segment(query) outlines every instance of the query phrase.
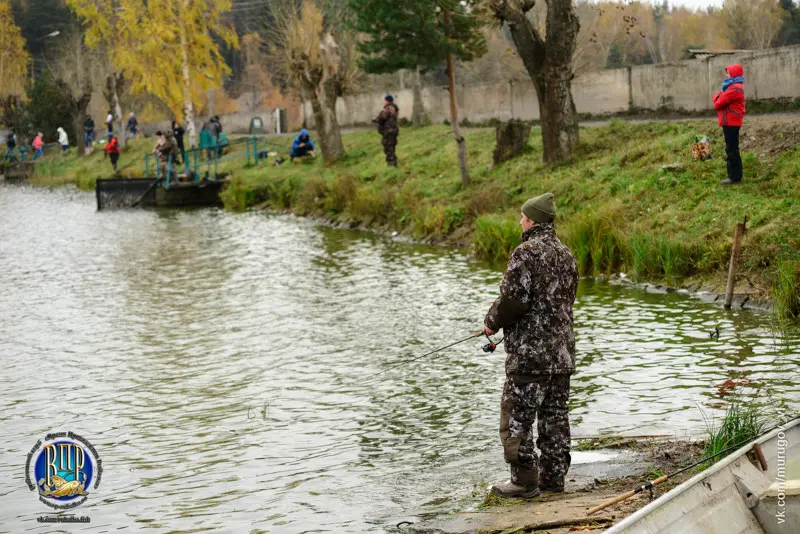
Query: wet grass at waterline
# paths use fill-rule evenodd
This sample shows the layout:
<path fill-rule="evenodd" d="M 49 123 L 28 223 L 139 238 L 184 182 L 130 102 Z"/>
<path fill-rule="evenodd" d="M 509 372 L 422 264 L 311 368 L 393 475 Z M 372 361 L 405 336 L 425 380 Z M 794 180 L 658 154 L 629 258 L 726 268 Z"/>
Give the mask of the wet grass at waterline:
<path fill-rule="evenodd" d="M 737 391 L 728 405 L 725 415 L 719 424 L 712 420 L 707 420 L 707 440 L 703 451 L 702 458 L 709 458 L 725 450 L 748 441 L 760 435 L 767 429 L 768 419 L 761 412 L 761 408 L 757 406 L 753 399 L 746 399 Z M 722 460 L 727 454 L 723 454 L 701 465 L 700 470 Z"/>
<path fill-rule="evenodd" d="M 238 172 L 224 196 L 227 208 L 243 211 L 255 205 L 326 217 L 348 223 L 399 231 L 418 239 L 472 243 L 478 256 L 502 262 L 519 242 L 519 206 L 529 197 L 547 190 L 555 193 L 559 208 L 558 233 L 574 251 L 584 276 L 624 271 L 639 279 L 662 280 L 675 285 L 682 277 L 724 277 L 728 264 L 734 227 L 746 214 L 749 218 L 740 273 L 777 299 L 779 308 L 800 299 L 800 286 L 777 274 L 800 264 L 790 251 L 800 248 L 800 150 L 787 151 L 774 161 L 762 162 L 753 153 L 744 153 L 745 184 L 724 189 L 718 181 L 725 176 L 724 145 L 719 127 L 713 121 L 631 124 L 616 121 L 605 127 L 581 129 L 581 147 L 572 162 L 550 167 L 541 164 L 541 140 L 537 129 L 531 134 L 530 149 L 519 158 L 492 168 L 494 129 L 466 130 L 472 185 L 462 189 L 451 134 L 445 126 L 402 130 L 399 147 L 400 168 L 386 168 L 378 136 L 370 130 L 344 135 L 347 156 L 336 165 L 325 167 L 318 161 L 252 168 Z M 692 162 L 689 149 L 695 135 L 710 135 L 715 158 L 705 162 Z"/>
<path fill-rule="evenodd" d="M 98 178 L 110 178 L 114 175 L 112 165 L 101 144 L 95 142 L 93 153 L 86 155 L 78 156 L 78 148 L 71 146 L 66 156 L 62 155 L 60 149 L 53 148 L 47 151 L 44 158 L 37 161 L 34 167 L 35 171 L 29 182 L 37 185 L 54 186 L 69 184 L 75 184 L 79 189 L 93 190 Z M 127 146 L 122 149 L 118 165 L 119 175 L 125 177 L 144 177 L 144 158 L 152 149 L 156 140 L 140 138 L 127 141 Z"/>
<path fill-rule="evenodd" d="M 373 130 L 343 135 L 347 155 L 335 165 L 325 167 L 320 159 L 272 166 L 273 159 L 246 169 L 242 158 L 225 163 L 220 170 L 233 172 L 233 182 L 222 195 L 228 210 L 244 210 L 259 206 L 328 218 L 348 224 L 397 231 L 418 239 L 471 244 L 479 257 L 504 262 L 519 239 L 519 207 L 529 197 L 549 190 L 555 194 L 559 211 L 556 231 L 576 253 L 582 274 L 593 275 L 623 271 L 637 278 L 676 284 L 682 277 L 725 279 L 734 227 L 746 214 L 749 219 L 739 273 L 763 295 L 775 299 L 777 313 L 784 318 L 796 317 L 800 311 L 800 284 L 793 275 L 800 267 L 800 152 L 796 148 L 764 161 L 751 152 L 744 152 L 745 181 L 742 185 L 725 188 L 718 183 L 725 176 L 724 145 L 720 129 L 714 121 L 632 124 L 617 121 L 603 127 L 581 129 L 581 145 L 571 162 L 553 166 L 542 165 L 540 130 L 532 131 L 527 152 L 518 158 L 493 168 L 494 129 L 465 129 L 472 184 L 465 189 L 461 185 L 452 133 L 445 125 L 402 129 L 399 140 L 399 168 L 386 168 L 379 137 Z M 91 189 L 96 178 L 110 177 L 110 165 L 100 149 L 86 159 L 72 155 L 39 165 L 33 182 L 48 185 L 71 183 Z M 143 176 L 143 156 L 152 149 L 153 138 L 132 141 L 120 157 L 121 176 Z M 705 162 L 692 162 L 690 147 L 695 135 L 710 135 L 714 158 Z M 742 138 L 753 144 L 746 124 Z"/>

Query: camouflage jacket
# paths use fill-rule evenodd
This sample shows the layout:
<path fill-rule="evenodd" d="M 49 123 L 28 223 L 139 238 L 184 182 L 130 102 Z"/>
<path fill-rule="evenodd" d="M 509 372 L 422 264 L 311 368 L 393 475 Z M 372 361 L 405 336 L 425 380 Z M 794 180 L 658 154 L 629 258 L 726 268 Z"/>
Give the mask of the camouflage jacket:
<path fill-rule="evenodd" d="M 375 120 L 378 125 L 378 131 L 381 135 L 394 134 L 399 133 L 398 120 L 399 108 L 393 103 L 387 104 Z"/>
<path fill-rule="evenodd" d="M 571 374 L 575 368 L 575 340 L 572 309 L 576 296 L 578 281 L 577 267 L 573 254 L 557 237 L 552 223 L 539 224 L 522 234 L 522 243 L 512 252 L 500 289 L 501 295 L 493 304 L 485 319 L 485 325 L 496 331 L 503 329 L 505 338 L 506 360 L 506 375 L 511 376 L 526 376 L 548 374 Z"/>

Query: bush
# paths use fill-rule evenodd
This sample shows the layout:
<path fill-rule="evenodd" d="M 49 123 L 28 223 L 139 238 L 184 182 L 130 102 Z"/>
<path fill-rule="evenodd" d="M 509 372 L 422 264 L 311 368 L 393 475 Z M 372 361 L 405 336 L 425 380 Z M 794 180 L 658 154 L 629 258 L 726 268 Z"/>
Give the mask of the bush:
<path fill-rule="evenodd" d="M 335 176 L 330 192 L 329 205 L 331 211 L 338 213 L 344 212 L 355 197 L 356 193 L 356 186 L 354 177 L 349 174 L 340 174 Z"/>
<path fill-rule="evenodd" d="M 509 218 L 500 216 L 485 215 L 478 218 L 475 223 L 474 242 L 476 253 L 481 257 L 493 260 L 507 260 L 512 252 L 521 242 L 521 228 L 515 221 Z"/>
<path fill-rule="evenodd" d="M 800 264 L 791 260 L 784 259 L 778 262 L 775 281 L 773 291 L 775 298 L 775 302 L 774 311 L 780 321 L 793 321 L 800 318 Z"/>
<path fill-rule="evenodd" d="M 372 219 L 383 222 L 390 220 L 394 211 L 395 198 L 396 194 L 395 190 L 388 188 L 383 188 L 375 186 L 369 186 L 356 189 L 355 195 L 350 206 L 350 212 L 354 215 Z"/>
<path fill-rule="evenodd" d="M 577 218 L 565 228 L 563 240 L 573 251 L 579 271 L 584 275 L 599 274 L 612 271 L 622 266 L 626 259 L 626 249 L 623 245 L 621 235 L 612 222 L 612 216 L 592 215 Z"/>
<path fill-rule="evenodd" d="M 766 420 L 760 413 L 760 408 L 756 406 L 753 400 L 745 401 L 737 391 L 727 408 L 726 413 L 719 427 L 715 425 L 713 421 L 706 420 L 708 438 L 702 456 L 709 457 L 759 436 L 764 430 L 766 426 Z M 710 461 L 709 466 L 721 460 L 725 454 Z"/>
<path fill-rule="evenodd" d="M 502 186 L 496 184 L 492 184 L 481 191 L 472 191 L 469 200 L 467 210 L 472 217 L 477 217 L 485 213 L 491 213 L 507 204 L 508 196 Z"/>
<path fill-rule="evenodd" d="M 323 179 L 319 177 L 310 177 L 305 182 L 297 198 L 297 204 L 302 214 L 305 214 L 317 211 L 324 202 L 328 192 L 327 182 Z"/>

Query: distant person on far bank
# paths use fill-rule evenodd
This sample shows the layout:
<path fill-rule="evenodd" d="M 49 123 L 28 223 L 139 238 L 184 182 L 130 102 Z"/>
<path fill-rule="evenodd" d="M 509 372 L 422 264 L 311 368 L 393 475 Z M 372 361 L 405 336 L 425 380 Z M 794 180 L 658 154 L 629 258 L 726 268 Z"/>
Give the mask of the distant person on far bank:
<path fill-rule="evenodd" d="M 135 112 L 130 112 L 126 127 L 128 132 L 129 138 L 135 138 L 137 133 L 138 121 L 134 113 Z"/>
<path fill-rule="evenodd" d="M 12 161 L 16 160 L 16 137 L 14 133 L 10 131 L 6 137 L 6 145 L 7 149 L 4 156 L 4 161 Z"/>
<path fill-rule="evenodd" d="M 105 123 L 107 127 L 107 136 L 109 140 L 112 138 L 113 134 L 113 122 L 114 118 L 113 113 L 112 111 L 109 111 L 105 121 Z"/>
<path fill-rule="evenodd" d="M 44 149 L 43 132 L 38 132 L 33 141 L 32 145 L 35 151 L 33 159 L 34 160 L 41 156 L 44 157 L 43 147 Z"/>
<path fill-rule="evenodd" d="M 117 172 L 117 166 L 120 154 L 120 148 L 118 140 L 116 136 L 112 135 L 111 139 L 103 148 L 109 156 L 115 175 Z"/>
<path fill-rule="evenodd" d="M 69 146 L 68 135 L 62 126 L 57 129 L 58 141 L 59 146 L 62 148 L 62 154 L 66 156 Z"/>
<path fill-rule="evenodd" d="M 372 121 L 378 124 L 378 132 L 382 137 L 382 144 L 384 151 L 387 165 L 397 167 L 396 147 L 399 130 L 398 122 L 399 110 L 398 106 L 394 103 L 394 99 L 392 95 L 386 95 L 383 109 L 376 119 Z"/>
<path fill-rule="evenodd" d="M 292 162 L 296 158 L 301 158 L 309 155 L 314 156 L 316 155 L 316 150 L 313 142 L 307 129 L 302 129 L 295 138 L 292 145 L 292 149 L 290 155 L 290 159 Z"/>
<path fill-rule="evenodd" d="M 156 134 L 158 139 L 156 144 L 153 149 L 152 152 L 157 155 L 159 163 L 160 176 L 167 176 L 167 172 L 172 173 L 175 158 L 177 155 L 177 148 L 171 140 L 172 138 L 172 133 L 170 132 L 165 133 L 159 130 Z"/>
<path fill-rule="evenodd" d="M 743 176 L 743 167 L 739 147 L 740 131 L 746 111 L 745 102 L 743 67 L 738 64 L 732 64 L 725 69 L 726 78 L 722 85 L 722 91 L 716 93 L 713 98 L 714 107 L 718 114 L 718 121 L 723 130 L 726 146 L 728 179 L 721 181 L 722 186 L 741 183 Z"/>
<path fill-rule="evenodd" d="M 185 129 L 177 121 L 173 120 L 172 123 L 172 132 L 175 140 L 177 144 L 178 149 L 181 155 L 181 159 L 180 163 L 182 164 L 185 157 L 185 150 L 184 141 Z"/>
<path fill-rule="evenodd" d="M 92 147 L 95 136 L 94 132 L 95 128 L 95 124 L 91 116 L 87 115 L 84 124 L 84 148 L 89 149 Z"/>

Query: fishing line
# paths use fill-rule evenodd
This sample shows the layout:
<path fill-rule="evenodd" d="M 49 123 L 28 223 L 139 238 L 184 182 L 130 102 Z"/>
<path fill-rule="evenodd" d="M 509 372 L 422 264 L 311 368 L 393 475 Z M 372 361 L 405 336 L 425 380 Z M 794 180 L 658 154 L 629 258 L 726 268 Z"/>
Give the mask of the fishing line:
<path fill-rule="evenodd" d="M 484 335 L 482 331 L 460 340 L 418 356 L 405 360 L 403 360 L 391 366 L 380 371 L 366 376 L 359 382 L 362 383 L 367 382 L 376 377 L 396 368 L 432 355 L 447 349 L 453 347 Z M 337 392 L 350 387 L 349 385 L 332 390 L 331 392 Z M 491 345 L 497 346 L 492 344 L 490 339 L 490 343 L 483 349 L 487 352 L 486 348 Z"/>

